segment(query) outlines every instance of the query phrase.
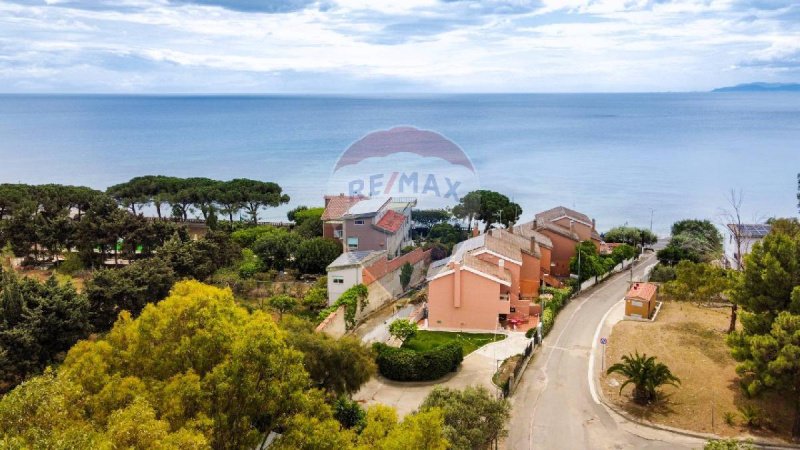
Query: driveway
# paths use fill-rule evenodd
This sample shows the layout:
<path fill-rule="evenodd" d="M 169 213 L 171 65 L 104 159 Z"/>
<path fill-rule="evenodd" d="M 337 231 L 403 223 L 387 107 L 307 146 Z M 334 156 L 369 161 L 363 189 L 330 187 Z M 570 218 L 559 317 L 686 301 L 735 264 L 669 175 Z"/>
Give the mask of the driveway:
<path fill-rule="evenodd" d="M 616 275 L 590 291 L 573 299 L 557 317 L 555 326 L 544 342 L 544 346 L 523 375 L 516 392 L 512 398 L 513 406 L 509 438 L 505 441 L 509 449 L 678 449 L 701 448 L 703 444 L 701 440 L 634 424 L 609 411 L 593 395 L 593 379 L 600 363 L 599 358 L 595 362 L 592 348 L 595 337 L 604 331 L 598 326 L 608 318 L 607 312 L 625 296 L 631 272 L 627 271 Z M 646 267 L 655 263 L 653 254 L 644 257 L 634 270 L 634 279 L 641 277 Z"/>
<path fill-rule="evenodd" d="M 431 390 L 436 386 L 444 386 L 457 389 L 462 389 L 471 385 L 483 385 L 495 393 L 499 389 L 492 383 L 491 379 L 496 370 L 498 363 L 512 355 L 523 353 L 528 342 L 523 333 L 511 332 L 506 339 L 486 345 L 466 356 L 459 369 L 454 373 L 440 380 L 432 382 L 395 382 L 379 376 L 374 377 L 361 388 L 353 397 L 357 401 L 363 402 L 367 404 L 380 403 L 395 407 L 401 417 L 416 410 Z"/>

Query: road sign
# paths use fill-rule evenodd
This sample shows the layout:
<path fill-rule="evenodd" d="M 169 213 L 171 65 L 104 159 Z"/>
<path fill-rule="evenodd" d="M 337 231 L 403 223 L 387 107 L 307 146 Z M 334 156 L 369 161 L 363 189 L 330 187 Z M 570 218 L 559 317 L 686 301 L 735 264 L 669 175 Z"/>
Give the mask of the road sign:
<path fill-rule="evenodd" d="M 606 345 L 608 341 L 607 342 L 607 338 L 603 337 L 600 340 L 600 342 L 601 344 Z"/>

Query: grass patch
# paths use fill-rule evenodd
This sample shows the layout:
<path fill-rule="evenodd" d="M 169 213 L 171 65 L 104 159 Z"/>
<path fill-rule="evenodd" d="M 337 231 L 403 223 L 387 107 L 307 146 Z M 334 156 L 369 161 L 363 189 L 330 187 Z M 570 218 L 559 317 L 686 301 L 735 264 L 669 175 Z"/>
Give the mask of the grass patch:
<path fill-rule="evenodd" d="M 615 374 L 601 376 L 601 383 L 606 398 L 636 416 L 662 424 L 704 433 L 713 433 L 727 437 L 739 435 L 746 432 L 759 436 L 788 438 L 791 433 L 793 404 L 778 393 L 768 393 L 753 399 L 747 398 L 740 388 L 740 379 L 735 370 L 736 364 L 725 341 L 730 318 L 730 308 L 711 308 L 693 304 L 668 301 L 664 303 L 656 322 L 623 321 L 615 325 L 609 338 L 606 353 L 606 367 L 620 360 L 623 355 L 637 351 L 656 357 L 681 379 L 680 387 L 667 386 L 661 389 L 661 401 L 649 407 L 643 407 L 632 402 L 630 385 L 619 394 L 619 388 L 622 378 Z M 744 426 L 743 410 L 770 411 L 763 419 L 762 428 L 754 430 Z"/>
<path fill-rule="evenodd" d="M 462 348 L 464 356 L 491 342 L 504 340 L 506 336 L 502 334 L 484 333 L 469 333 L 419 330 L 403 343 L 402 347 L 411 350 L 419 352 L 431 350 L 451 342 L 456 342 L 460 344 Z"/>

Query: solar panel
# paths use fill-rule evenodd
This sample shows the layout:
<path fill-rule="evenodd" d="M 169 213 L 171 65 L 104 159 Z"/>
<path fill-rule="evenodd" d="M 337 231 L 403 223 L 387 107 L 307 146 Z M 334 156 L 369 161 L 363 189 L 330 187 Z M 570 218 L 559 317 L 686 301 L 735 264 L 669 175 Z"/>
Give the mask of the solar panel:
<path fill-rule="evenodd" d="M 742 224 L 738 226 L 741 235 L 748 237 L 758 238 L 762 238 L 769 234 L 771 227 L 769 224 Z M 731 228 L 736 227 L 736 225 L 732 223 Z"/>

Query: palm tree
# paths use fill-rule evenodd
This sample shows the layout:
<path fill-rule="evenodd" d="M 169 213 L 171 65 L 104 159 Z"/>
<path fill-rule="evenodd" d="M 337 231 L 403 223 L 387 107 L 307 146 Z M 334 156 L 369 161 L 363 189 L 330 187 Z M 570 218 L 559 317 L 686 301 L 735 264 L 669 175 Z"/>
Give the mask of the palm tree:
<path fill-rule="evenodd" d="M 645 354 L 639 356 L 638 351 L 634 355 L 630 354 L 622 357 L 622 362 L 617 363 L 608 368 L 607 374 L 618 373 L 626 377 L 626 381 L 620 386 L 620 393 L 625 386 L 632 383 L 634 387 L 633 393 L 635 402 L 642 404 L 647 404 L 657 399 L 657 388 L 666 384 L 672 385 L 677 387 L 680 382 L 679 378 L 673 375 L 667 366 L 662 363 L 658 363 L 653 356 L 649 357 Z"/>

